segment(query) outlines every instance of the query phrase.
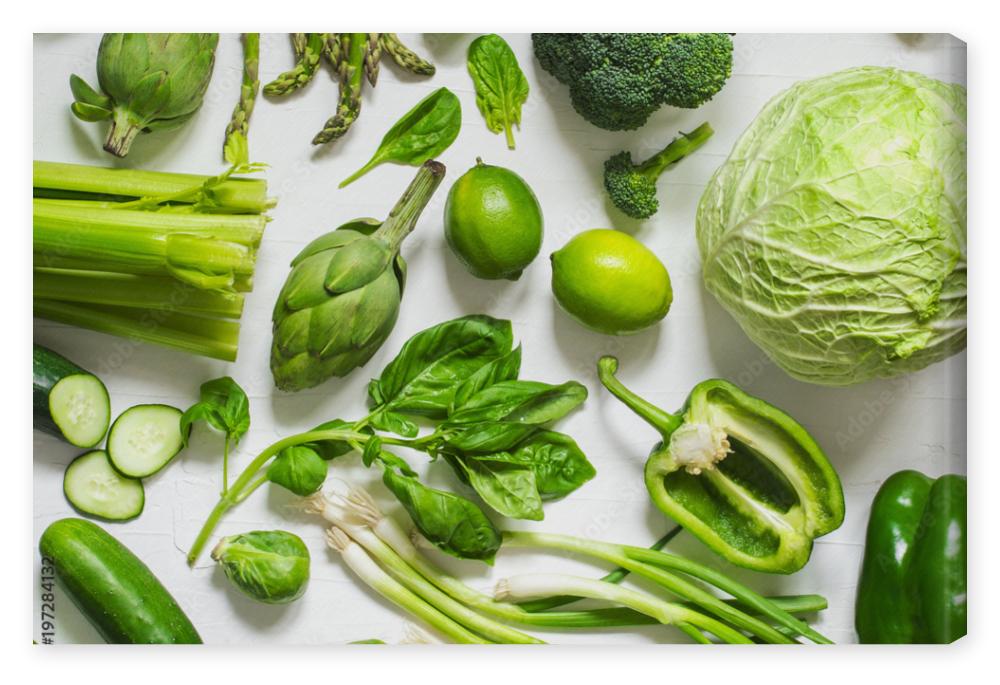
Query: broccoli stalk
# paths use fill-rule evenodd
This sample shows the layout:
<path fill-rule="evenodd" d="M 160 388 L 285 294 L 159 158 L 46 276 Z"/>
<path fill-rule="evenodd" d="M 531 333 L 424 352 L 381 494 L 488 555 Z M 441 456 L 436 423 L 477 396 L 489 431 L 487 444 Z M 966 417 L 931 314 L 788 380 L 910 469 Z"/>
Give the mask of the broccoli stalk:
<path fill-rule="evenodd" d="M 624 213 L 632 218 L 643 219 L 649 218 L 657 212 L 659 205 L 656 193 L 656 182 L 663 172 L 703 145 L 714 133 L 707 121 L 689 133 L 683 133 L 669 144 L 660 152 L 638 165 L 634 164 L 630 153 L 626 151 L 614 155 L 605 162 L 604 185 L 613 204 Z"/>

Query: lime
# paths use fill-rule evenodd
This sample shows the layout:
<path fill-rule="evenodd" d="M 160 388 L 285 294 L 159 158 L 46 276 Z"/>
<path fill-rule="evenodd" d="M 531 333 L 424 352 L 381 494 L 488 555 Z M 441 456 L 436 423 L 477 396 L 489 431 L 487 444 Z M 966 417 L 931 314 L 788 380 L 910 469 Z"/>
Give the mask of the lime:
<path fill-rule="evenodd" d="M 502 167 L 487 165 L 477 158 L 477 164 L 454 183 L 447 197 L 444 220 L 445 236 L 452 251 L 473 276 L 485 279 L 517 279 L 540 251 L 543 234 L 543 221 L 540 207 L 534 193 L 519 175 Z"/>
<path fill-rule="evenodd" d="M 612 229 L 592 229 L 576 235 L 561 249 L 552 254 L 552 288 L 557 301 L 574 318 L 586 326 L 600 332 L 615 335 L 637 332 L 659 321 L 668 313 L 672 300 L 672 290 L 669 275 L 664 265 L 649 249 L 627 234 Z"/>

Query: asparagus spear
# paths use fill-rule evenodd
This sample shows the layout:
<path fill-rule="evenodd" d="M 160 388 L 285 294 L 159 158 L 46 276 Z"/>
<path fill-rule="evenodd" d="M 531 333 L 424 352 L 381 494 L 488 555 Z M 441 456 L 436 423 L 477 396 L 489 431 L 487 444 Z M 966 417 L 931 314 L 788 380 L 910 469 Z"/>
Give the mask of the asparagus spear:
<path fill-rule="evenodd" d="M 273 81 L 264 86 L 264 95 L 275 96 L 286 95 L 307 84 L 314 76 L 326 42 L 327 34 L 319 33 L 294 34 L 292 39 L 297 58 L 297 63 L 292 69 L 281 74 Z"/>
<path fill-rule="evenodd" d="M 249 120 L 253 110 L 260 84 L 258 76 L 260 33 L 243 33 L 242 37 L 244 54 L 243 73 L 242 82 L 239 99 L 226 130 L 226 137 L 224 147 L 224 155 L 230 163 L 245 163 L 249 161 L 248 156 L 245 154 Z M 244 152 L 242 159 L 232 160 L 226 151 L 238 149 Z"/>
<path fill-rule="evenodd" d="M 314 138 L 312 142 L 316 145 L 327 143 L 344 135 L 360 113 L 361 101 L 361 90 L 365 73 L 366 58 L 370 53 L 370 44 L 366 34 L 362 33 L 341 34 L 339 50 L 336 60 L 340 85 L 340 92 L 338 106 L 335 115 L 328 119 L 323 128 Z"/>
<path fill-rule="evenodd" d="M 382 33 L 379 39 L 382 48 L 389 53 L 398 66 L 419 75 L 434 75 L 435 67 L 430 63 L 419 56 L 410 49 L 401 43 L 396 34 L 392 33 Z"/>

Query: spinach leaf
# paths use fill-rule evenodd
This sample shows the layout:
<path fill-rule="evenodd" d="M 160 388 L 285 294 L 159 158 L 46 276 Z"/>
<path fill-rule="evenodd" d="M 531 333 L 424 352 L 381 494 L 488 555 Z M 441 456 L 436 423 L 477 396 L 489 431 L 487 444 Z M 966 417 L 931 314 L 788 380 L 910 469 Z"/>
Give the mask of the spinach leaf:
<path fill-rule="evenodd" d="M 314 450 L 304 445 L 296 445 L 284 449 L 277 455 L 268 468 L 266 474 L 268 480 L 300 496 L 308 496 L 318 491 L 322 486 L 327 476 L 327 462 Z"/>
<path fill-rule="evenodd" d="M 455 391 L 451 406 L 449 408 L 449 416 L 453 414 L 456 409 L 463 407 L 466 402 L 480 391 L 489 386 L 499 382 L 517 379 L 520 370 L 521 358 L 521 345 L 517 347 L 504 356 L 490 362 L 482 367 L 464 381 L 459 384 Z"/>
<path fill-rule="evenodd" d="M 543 424 L 559 419 L 581 404 L 587 398 L 587 389 L 573 380 L 560 385 L 552 385 L 540 382 L 521 380 L 510 380 L 495 383 L 479 391 L 448 417 L 447 425 L 458 425 L 491 421 L 499 421 L 532 424 Z"/>
<path fill-rule="evenodd" d="M 502 515 L 514 518 L 536 520 L 543 520 L 542 501 L 538 491 L 534 472 L 529 468 L 512 463 L 506 463 L 499 460 L 489 460 L 467 459 L 451 456 L 448 461 L 464 481 L 474 489 L 484 502 Z"/>
<path fill-rule="evenodd" d="M 356 180 L 376 166 L 386 162 L 392 162 L 417 166 L 439 155 L 450 146 L 459 133 L 461 124 L 461 109 L 460 102 L 456 95 L 446 88 L 440 88 L 423 99 L 400 119 L 385 135 L 373 156 L 363 167 L 342 182 L 338 187 L 342 188 Z"/>
<path fill-rule="evenodd" d="M 249 404 L 247 396 L 241 387 L 230 377 L 226 376 L 208 381 L 202 384 L 200 390 L 200 401 L 189 408 L 181 417 L 180 424 L 182 437 L 186 446 L 193 423 L 200 420 L 206 421 L 212 427 L 225 433 L 227 438 L 227 451 L 230 443 L 235 445 L 247 431 L 250 425 Z"/>
<path fill-rule="evenodd" d="M 477 106 L 485 118 L 488 129 L 494 133 L 505 132 L 508 149 L 514 149 L 515 145 L 512 130 L 512 125 L 520 125 L 522 105 L 528 97 L 529 85 L 510 46 L 497 34 L 488 34 L 475 39 L 470 45 L 467 56 L 467 66 L 475 87 Z"/>
<path fill-rule="evenodd" d="M 405 508 L 416 526 L 427 539 L 445 552 L 461 558 L 481 560 L 491 565 L 501 543 L 501 535 L 491 521 L 474 502 L 455 494 L 430 488 L 423 484 L 414 476 L 405 474 L 387 466 L 384 470 L 383 481 Z"/>
<path fill-rule="evenodd" d="M 510 353 L 513 343 L 510 321 L 494 319 L 482 314 L 458 318 L 435 326 L 415 335 L 406 342 L 398 355 L 385 368 L 379 378 L 369 384 L 369 394 L 374 404 L 374 410 L 390 411 L 444 418 L 452 403 L 459 385 L 472 376 L 482 367 Z"/>

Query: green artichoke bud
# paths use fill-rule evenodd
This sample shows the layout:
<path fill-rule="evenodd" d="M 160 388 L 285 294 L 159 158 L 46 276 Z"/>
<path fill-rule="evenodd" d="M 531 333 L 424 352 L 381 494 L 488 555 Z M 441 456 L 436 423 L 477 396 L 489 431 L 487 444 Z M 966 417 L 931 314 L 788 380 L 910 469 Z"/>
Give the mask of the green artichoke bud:
<path fill-rule="evenodd" d="M 109 119 L 112 123 L 103 149 L 119 157 L 126 156 L 137 133 L 177 128 L 191 118 L 201 106 L 213 70 L 218 34 L 170 33 L 107 33 L 102 37 L 97 58 L 97 70 L 101 93 L 74 74 L 69 81 L 75 101 L 70 108 L 79 119 L 92 122 Z"/>
<path fill-rule="evenodd" d="M 278 297 L 273 313 L 273 342 L 271 352 L 271 370 L 276 385 L 280 390 L 295 391 L 315 386 L 333 376 L 343 376 L 366 363 L 386 340 L 397 320 L 405 277 L 405 263 L 399 254 L 401 242 L 414 228 L 417 220 L 444 176 L 445 166 L 433 160 L 425 163 L 384 222 L 368 219 L 358 219 L 347 223 L 309 243 L 291 263 L 292 269 Z"/>

